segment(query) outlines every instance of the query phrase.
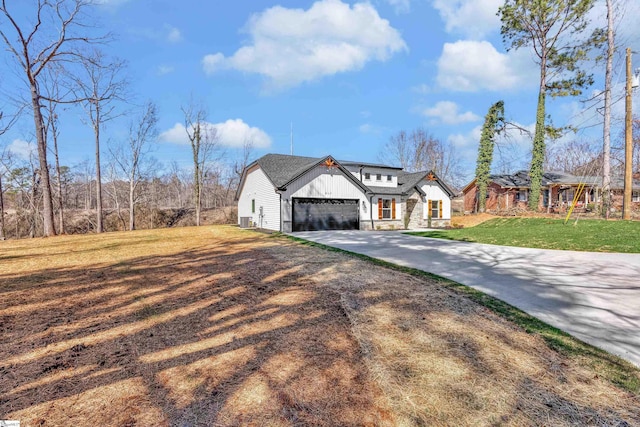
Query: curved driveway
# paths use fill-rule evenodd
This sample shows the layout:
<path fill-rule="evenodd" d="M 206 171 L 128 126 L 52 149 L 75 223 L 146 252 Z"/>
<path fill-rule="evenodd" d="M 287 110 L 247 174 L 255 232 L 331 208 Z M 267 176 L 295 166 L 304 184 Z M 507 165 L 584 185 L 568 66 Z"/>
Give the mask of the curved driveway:
<path fill-rule="evenodd" d="M 520 248 L 433 239 L 407 235 L 397 232 L 322 231 L 292 233 L 297 237 L 433 273 L 477 289 L 496 297 L 586 342 L 620 356 L 640 367 L 640 254 L 597 253 Z"/>

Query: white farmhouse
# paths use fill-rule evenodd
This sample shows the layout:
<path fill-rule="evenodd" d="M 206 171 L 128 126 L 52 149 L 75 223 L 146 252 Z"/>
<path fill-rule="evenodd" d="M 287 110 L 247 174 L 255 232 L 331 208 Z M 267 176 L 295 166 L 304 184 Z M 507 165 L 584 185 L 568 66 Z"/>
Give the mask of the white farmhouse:
<path fill-rule="evenodd" d="M 447 185 L 431 171 L 407 173 L 400 168 L 383 165 L 349 161 L 339 161 L 330 156 L 315 158 L 276 154 L 267 154 L 246 167 L 243 172 L 237 194 L 239 224 L 244 227 L 252 226 L 282 232 L 317 230 L 414 228 L 450 226 L 451 214 L 451 199 L 454 195 Z"/>

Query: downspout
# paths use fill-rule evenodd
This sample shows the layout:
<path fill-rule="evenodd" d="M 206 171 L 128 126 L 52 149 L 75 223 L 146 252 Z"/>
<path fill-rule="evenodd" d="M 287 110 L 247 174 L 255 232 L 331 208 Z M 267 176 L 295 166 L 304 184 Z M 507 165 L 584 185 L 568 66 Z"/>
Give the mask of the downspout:
<path fill-rule="evenodd" d="M 370 207 L 369 212 L 370 210 L 370 215 L 371 227 L 372 231 L 375 230 L 373 216 L 373 208 L 372 201 L 373 195 L 371 195 L 370 198 Z"/>
<path fill-rule="evenodd" d="M 280 232 L 284 232 L 283 227 L 283 214 L 282 197 L 282 193 L 278 191 L 275 191 L 278 193 L 279 197 L 280 218 Z"/>
<path fill-rule="evenodd" d="M 363 182 L 362 169 L 363 171 L 364 166 L 360 166 L 359 168 L 360 182 Z"/>

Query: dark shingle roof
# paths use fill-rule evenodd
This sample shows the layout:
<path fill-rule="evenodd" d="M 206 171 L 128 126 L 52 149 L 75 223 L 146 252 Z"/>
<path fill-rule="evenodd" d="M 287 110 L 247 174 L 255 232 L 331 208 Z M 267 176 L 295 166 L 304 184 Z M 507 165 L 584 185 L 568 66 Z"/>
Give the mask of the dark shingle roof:
<path fill-rule="evenodd" d="M 398 167 L 381 164 L 369 163 L 363 162 L 349 161 L 339 160 L 339 164 L 340 163 L 345 166 L 364 166 L 368 167 L 381 168 L 398 170 L 402 170 L 402 167 Z"/>
<path fill-rule="evenodd" d="M 576 176 L 563 172 L 544 172 L 542 179 L 542 186 L 555 185 L 576 185 L 582 183 L 594 185 L 600 185 L 601 181 L 601 178 L 592 176 Z M 511 188 L 528 188 L 530 185 L 529 171 L 520 171 L 514 174 L 491 175 L 489 180 L 498 184 L 502 187 Z"/>
<path fill-rule="evenodd" d="M 398 185 L 402 192 L 405 193 L 418 184 L 428 173 L 424 171 L 415 172 L 411 173 L 407 172 L 398 172 Z"/>
<path fill-rule="evenodd" d="M 326 157 L 319 158 L 287 155 L 281 154 L 267 154 L 255 161 L 252 165 L 257 164 L 271 181 L 275 187 L 281 189 L 293 180 L 301 175 L 311 168 L 323 161 Z M 403 172 L 401 168 L 369 163 L 347 161 L 343 162 L 338 161 L 339 165 L 379 167 L 398 170 L 398 187 L 367 186 L 362 183 L 349 172 L 344 170 L 347 175 L 351 179 L 364 190 L 368 190 L 376 194 L 393 195 L 398 195 L 405 194 L 411 191 L 429 172 L 425 171 L 410 173 Z M 442 182 L 438 180 L 439 184 L 452 196 L 455 194 Z"/>
<path fill-rule="evenodd" d="M 373 186 L 369 185 L 370 186 L 366 186 L 375 194 L 386 195 L 399 195 L 403 194 L 402 190 L 398 187 Z"/>
<path fill-rule="evenodd" d="M 322 158 L 317 158 L 276 154 L 267 154 L 256 161 L 256 162 L 275 186 L 279 188 L 285 185 L 297 176 L 301 174 L 322 160 Z"/>
<path fill-rule="evenodd" d="M 398 184 L 403 194 L 407 193 L 421 181 L 430 173 L 433 171 L 420 171 L 411 173 L 407 172 L 398 172 Z M 442 187 L 452 198 L 456 194 L 443 182 L 438 177 L 437 181 Z"/>

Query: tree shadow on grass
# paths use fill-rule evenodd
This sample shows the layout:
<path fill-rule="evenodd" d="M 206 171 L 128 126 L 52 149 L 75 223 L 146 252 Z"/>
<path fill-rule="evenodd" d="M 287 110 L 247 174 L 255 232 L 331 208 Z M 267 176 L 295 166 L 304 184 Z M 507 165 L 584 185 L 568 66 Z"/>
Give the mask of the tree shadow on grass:
<path fill-rule="evenodd" d="M 24 425 L 262 425 L 266 424 L 347 425 L 392 425 L 391 415 L 387 412 L 377 387 L 368 376 L 357 344 L 350 334 L 349 322 L 341 306 L 339 295 L 313 285 L 305 272 L 294 266 L 283 270 L 277 260 L 247 236 L 233 239 L 222 247 L 214 245 L 164 256 L 139 258 L 84 270 L 71 269 L 37 270 L 20 277 L 0 275 L 0 288 L 12 288 L 0 297 L 0 414 L 3 418 L 20 419 Z"/>
<path fill-rule="evenodd" d="M 373 374 L 378 379 L 390 401 L 400 425 L 593 425 L 593 420 L 597 420 L 596 425 L 634 425 L 640 422 L 640 400 L 638 396 L 621 390 L 584 368 L 548 348 L 540 337 L 526 333 L 450 287 L 432 279 L 407 276 L 397 272 L 392 278 L 382 272 L 386 269 L 369 264 L 358 271 L 346 270 L 326 285 L 340 293 Z"/>

